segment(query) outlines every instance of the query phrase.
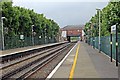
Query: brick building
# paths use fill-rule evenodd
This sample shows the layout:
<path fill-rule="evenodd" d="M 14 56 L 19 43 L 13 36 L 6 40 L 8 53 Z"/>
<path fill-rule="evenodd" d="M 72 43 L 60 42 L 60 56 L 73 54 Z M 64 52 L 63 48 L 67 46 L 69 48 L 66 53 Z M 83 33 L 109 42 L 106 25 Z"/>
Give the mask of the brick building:
<path fill-rule="evenodd" d="M 83 33 L 84 25 L 68 25 L 66 26 L 62 28 L 61 27 L 61 31 L 65 33 L 65 32 L 67 33 L 63 35 L 66 35 L 67 40 L 70 41 L 70 37 L 80 37 L 81 41 L 83 38 L 84 33 L 83 35 Z"/>

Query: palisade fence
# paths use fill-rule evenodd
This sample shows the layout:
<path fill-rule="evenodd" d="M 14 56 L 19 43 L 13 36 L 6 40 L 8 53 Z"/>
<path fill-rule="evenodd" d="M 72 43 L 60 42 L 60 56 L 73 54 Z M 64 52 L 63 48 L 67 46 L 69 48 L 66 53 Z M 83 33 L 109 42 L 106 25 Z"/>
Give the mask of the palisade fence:
<path fill-rule="evenodd" d="M 4 44 L 5 50 L 10 49 L 19 48 L 24 47 L 31 46 L 35 45 L 33 46 L 37 45 L 46 44 L 58 42 L 57 41 L 54 37 L 50 38 L 41 37 L 41 38 L 38 36 L 34 36 L 33 39 L 30 35 L 30 37 L 24 36 L 24 39 L 20 39 L 20 36 L 12 36 L 14 37 L 10 36 L 12 37 L 4 36 Z"/>
<path fill-rule="evenodd" d="M 101 39 L 101 51 L 105 53 L 106 55 L 110 56 L 110 36 L 102 36 Z M 88 44 L 91 44 L 89 45 L 93 46 L 98 49 L 99 48 L 98 44 L 99 46 L 99 37 L 93 37 L 95 38 L 91 38 L 87 40 Z M 112 44 L 113 42 L 112 47 L 112 56 L 115 60 L 116 58 L 116 37 L 114 34 L 112 37 Z M 120 61 L 120 33 L 118 36 L 118 55 L 119 53 L 118 57 L 119 63 Z"/>

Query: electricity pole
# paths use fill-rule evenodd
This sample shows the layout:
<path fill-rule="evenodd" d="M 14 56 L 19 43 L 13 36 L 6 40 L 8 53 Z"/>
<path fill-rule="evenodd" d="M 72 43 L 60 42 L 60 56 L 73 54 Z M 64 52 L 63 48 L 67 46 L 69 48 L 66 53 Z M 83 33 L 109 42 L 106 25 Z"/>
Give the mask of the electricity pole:
<path fill-rule="evenodd" d="M 100 9 L 96 9 L 99 13 L 99 54 L 101 50 L 101 38 L 100 40 L 101 35 L 101 31 L 100 20 L 100 12 L 101 10 Z"/>

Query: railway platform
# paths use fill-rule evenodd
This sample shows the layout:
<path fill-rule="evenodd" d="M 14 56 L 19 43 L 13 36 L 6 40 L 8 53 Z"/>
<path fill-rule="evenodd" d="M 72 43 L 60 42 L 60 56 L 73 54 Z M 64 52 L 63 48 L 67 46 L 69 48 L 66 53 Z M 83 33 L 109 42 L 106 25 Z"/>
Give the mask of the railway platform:
<path fill-rule="evenodd" d="M 95 49 L 94 49 L 90 46 L 87 44 L 83 42 L 78 42 L 64 58 L 54 69 L 48 76 L 47 79 L 51 79 L 52 80 L 52 79 L 61 78 L 72 80 L 78 79 L 83 80 L 118 80 L 118 67 L 115 66 L 115 61 L 111 62 L 110 63 L 110 58 L 107 56 L 103 54 L 105 53 L 99 53 L 99 51 Z"/>
<path fill-rule="evenodd" d="M 0 50 L 0 57 L 7 56 L 8 55 L 17 54 L 18 53 L 27 51 L 41 48 L 55 45 L 60 44 L 68 42 L 66 41 L 62 42 L 54 43 L 39 45 L 33 46 L 31 46 L 20 48 L 13 49 L 5 50 L 1 51 L 3 50 Z"/>

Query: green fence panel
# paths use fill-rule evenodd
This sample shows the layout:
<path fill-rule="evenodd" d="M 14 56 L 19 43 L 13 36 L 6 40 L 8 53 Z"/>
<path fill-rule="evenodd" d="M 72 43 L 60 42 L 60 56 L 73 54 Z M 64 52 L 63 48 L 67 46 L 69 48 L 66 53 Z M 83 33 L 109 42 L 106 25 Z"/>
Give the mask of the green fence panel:
<path fill-rule="evenodd" d="M 120 63 L 120 33 L 118 36 L 118 51 L 119 57 L 118 55 L 119 58 L 118 59 Z"/>
<path fill-rule="evenodd" d="M 114 35 L 112 35 L 112 56 L 115 60 L 116 58 L 116 36 Z"/>
<path fill-rule="evenodd" d="M 110 56 L 111 55 L 110 52 L 111 54 L 110 49 L 110 36 L 103 36 L 100 38 L 101 44 L 101 51 L 105 53 L 106 55 Z M 89 43 L 92 47 L 93 46 L 98 49 L 99 47 L 99 37 L 93 37 L 95 38 L 91 38 L 86 41 L 88 41 L 88 45 Z M 116 35 L 114 35 L 116 34 L 112 35 L 112 43 L 113 41 L 112 48 L 112 56 L 115 60 L 116 58 Z M 118 59 L 120 63 L 120 33 L 118 36 Z"/>
<path fill-rule="evenodd" d="M 101 37 L 101 51 L 103 51 L 106 55 L 110 55 L 110 37 L 108 36 L 106 37 Z"/>
<path fill-rule="evenodd" d="M 98 37 L 93 38 L 95 39 L 94 42 L 95 45 L 93 46 L 98 49 L 99 41 Z"/>
<path fill-rule="evenodd" d="M 93 46 L 93 38 L 90 38 L 90 45 Z"/>
<path fill-rule="evenodd" d="M 56 39 L 53 37 L 52 38 L 48 38 L 48 37 L 46 38 L 42 36 L 40 38 L 39 36 L 34 36 L 32 40 L 32 36 L 24 36 L 24 39 L 21 40 L 20 38 L 20 36 L 11 36 L 12 37 L 4 36 L 4 45 L 5 45 L 5 50 L 7 50 L 7 49 L 21 48 L 21 47 L 33 46 L 33 42 L 34 42 L 34 45 L 41 45 L 42 44 L 54 43 L 57 42 Z M 32 41 L 33 40 L 33 41 Z"/>

